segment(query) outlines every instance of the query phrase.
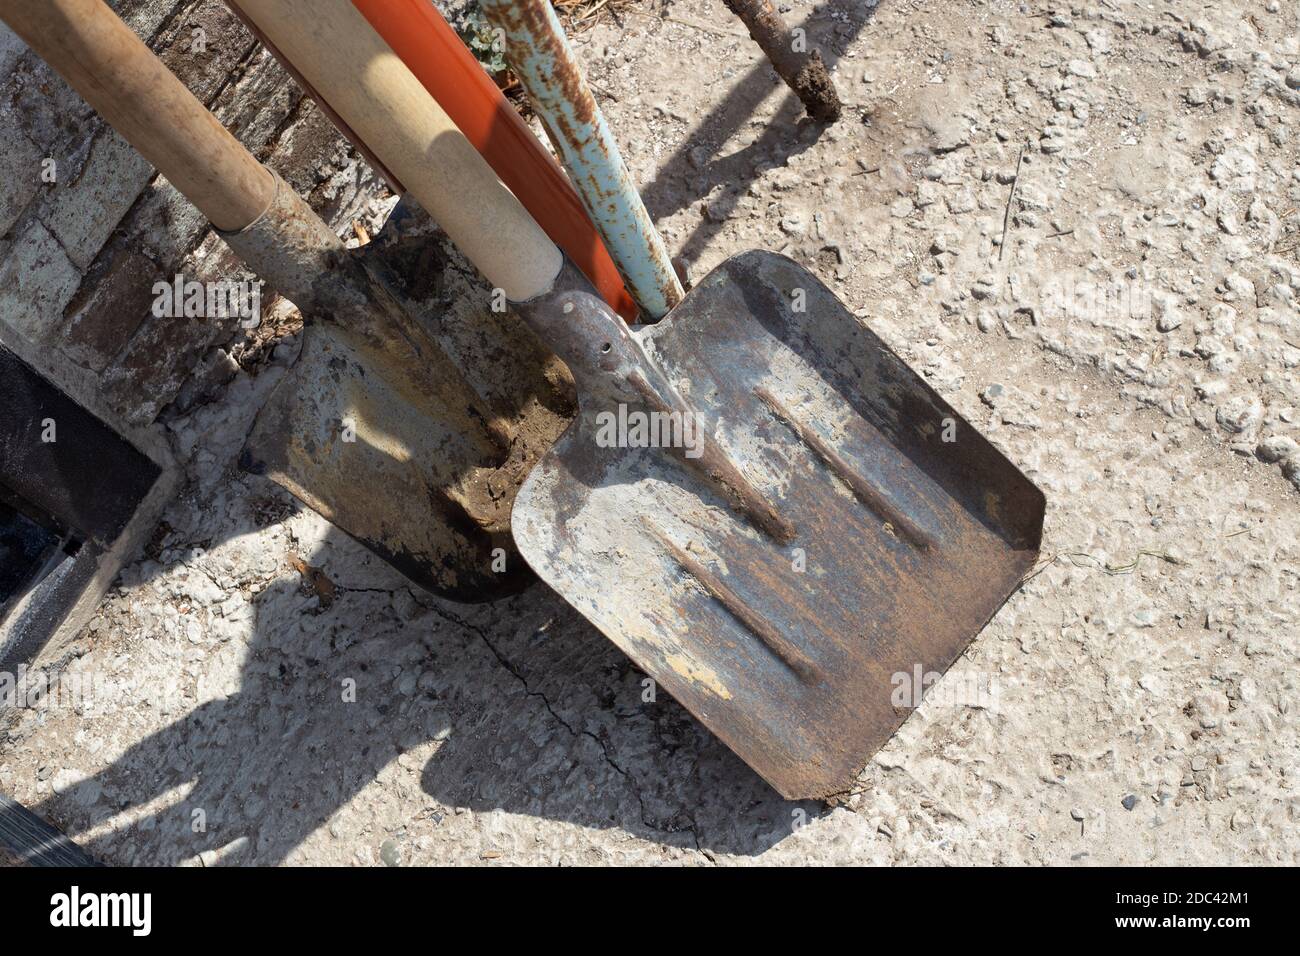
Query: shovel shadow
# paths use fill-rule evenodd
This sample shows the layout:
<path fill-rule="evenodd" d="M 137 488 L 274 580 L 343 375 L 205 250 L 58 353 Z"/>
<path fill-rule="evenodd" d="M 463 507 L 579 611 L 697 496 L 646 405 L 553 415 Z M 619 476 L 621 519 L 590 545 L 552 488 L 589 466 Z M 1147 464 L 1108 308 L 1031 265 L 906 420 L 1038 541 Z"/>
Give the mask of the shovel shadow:
<path fill-rule="evenodd" d="M 476 703 L 476 734 L 453 734 L 423 769 L 422 789 L 443 804 L 482 813 L 496 810 L 571 823 L 591 829 L 618 829 L 642 839 L 680 848 L 741 855 L 761 854 L 826 809 L 819 801 L 786 801 L 668 695 L 653 692 L 646 675 L 548 587 L 540 584 L 512 601 L 519 616 L 511 628 L 490 630 L 470 619 L 460 618 L 464 627 L 479 634 L 515 681 L 515 701 L 479 694 Z"/>
<path fill-rule="evenodd" d="M 391 642 L 383 640 L 360 657 L 326 654 L 346 625 L 342 612 L 315 613 L 318 600 L 302 592 L 293 574 L 277 578 L 253 600 L 254 626 L 246 639 L 203 650 L 218 658 L 231 651 L 242 657 L 235 689 L 188 709 L 181 701 L 177 719 L 133 743 L 103 770 L 68 790 L 51 796 L 32 809 L 38 816 L 57 822 L 90 856 L 114 864 L 177 865 L 204 856 L 204 863 L 278 865 L 378 775 L 399 752 L 396 736 L 412 722 L 391 731 L 383 724 L 394 703 L 379 698 L 369 706 L 344 706 L 338 689 L 344 679 L 356 680 L 361 698 L 373 668 L 369 657 Z M 100 732 L 131 722 L 131 710 L 158 707 L 172 686 L 136 685 L 129 695 L 106 701 L 102 719 L 90 724 Z M 318 627 L 328 636 L 324 643 L 308 634 Z M 160 684 L 183 680 L 178 673 L 163 676 Z"/>
<path fill-rule="evenodd" d="M 787 803 L 670 698 L 642 701 L 644 675 L 552 591 L 539 584 L 514 597 L 486 605 L 454 605 L 412 587 L 345 535 L 331 526 L 315 549 L 337 590 L 329 607 L 288 567 L 252 599 L 248 635 L 198 650 L 225 663 L 203 669 L 229 691 L 171 707 L 179 716 L 133 743 L 95 775 L 31 808 L 69 833 L 92 857 L 111 863 L 237 865 L 291 863 L 300 847 L 312 862 L 372 860 L 385 840 L 395 840 L 412 862 L 438 862 L 468 839 L 464 832 L 438 830 L 494 811 L 624 833 L 669 847 L 744 855 L 761 853 L 823 810 L 819 803 Z M 95 734 L 120 733 L 142 701 L 119 697 L 90 728 Z M 572 835 L 539 827 L 539 839 L 573 845 Z M 249 477 L 251 499 L 265 489 L 283 503 L 286 494 Z M 405 842 L 423 836 L 436 844 L 420 856 Z M 157 682 L 183 681 L 180 661 Z M 340 690 L 354 680 L 356 701 L 344 701 Z"/>

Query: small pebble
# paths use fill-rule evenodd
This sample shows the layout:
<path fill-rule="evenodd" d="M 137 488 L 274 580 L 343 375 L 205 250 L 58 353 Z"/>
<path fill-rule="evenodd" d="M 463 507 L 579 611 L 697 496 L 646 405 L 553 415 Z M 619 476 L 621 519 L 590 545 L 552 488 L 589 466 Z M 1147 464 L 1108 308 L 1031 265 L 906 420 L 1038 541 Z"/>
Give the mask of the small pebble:
<path fill-rule="evenodd" d="M 1270 464 L 1288 458 L 1300 450 L 1296 441 L 1288 436 L 1278 435 L 1273 435 L 1266 438 L 1258 444 L 1255 451 L 1260 460 Z"/>
<path fill-rule="evenodd" d="M 1286 459 L 1281 466 L 1283 475 L 1298 489 L 1300 489 L 1300 455 L 1295 455 Z"/>
<path fill-rule="evenodd" d="M 1163 333 L 1170 332 L 1180 327 L 1184 321 L 1181 313 L 1175 309 L 1169 309 L 1157 318 L 1157 330 Z"/>

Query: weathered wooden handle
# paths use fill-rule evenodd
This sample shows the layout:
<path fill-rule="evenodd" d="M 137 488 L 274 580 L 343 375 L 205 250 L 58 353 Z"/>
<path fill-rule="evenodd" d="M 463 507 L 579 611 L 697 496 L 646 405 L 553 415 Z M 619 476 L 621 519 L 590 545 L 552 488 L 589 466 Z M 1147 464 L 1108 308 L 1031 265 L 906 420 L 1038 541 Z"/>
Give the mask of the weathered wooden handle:
<path fill-rule="evenodd" d="M 548 291 L 560 270 L 562 254 L 418 80 L 348 0 L 232 0 L 278 48 L 433 217 L 472 263 L 512 300 L 521 301 Z"/>
<path fill-rule="evenodd" d="M 0 0 L 0 18 L 74 87 L 78 93 L 220 229 L 236 231 L 255 221 L 269 206 L 277 192 L 275 179 L 212 115 L 102 0 Z"/>
<path fill-rule="evenodd" d="M 350 0 L 414 74 L 566 256 L 589 278 L 605 300 L 630 322 L 636 319 L 639 310 L 566 174 L 433 3 L 428 0 Z"/>

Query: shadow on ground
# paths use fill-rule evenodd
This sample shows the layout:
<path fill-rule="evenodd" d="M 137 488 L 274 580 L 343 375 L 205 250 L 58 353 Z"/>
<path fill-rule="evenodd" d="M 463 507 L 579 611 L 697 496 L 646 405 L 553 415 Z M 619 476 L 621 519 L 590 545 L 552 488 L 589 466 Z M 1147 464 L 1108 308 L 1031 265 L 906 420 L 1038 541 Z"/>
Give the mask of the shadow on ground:
<path fill-rule="evenodd" d="M 686 265 L 693 265 L 735 212 L 738 202 L 766 166 L 779 165 L 814 145 L 826 127 L 809 119 L 796 95 L 788 90 L 767 61 L 760 57 L 702 119 L 641 192 L 652 219 L 662 220 L 723 187 L 709 204 L 709 213 L 681 243 L 676 257 Z M 817 50 L 831 69 L 877 13 L 878 5 L 848 4 L 847 21 L 835 22 L 827 16 L 834 4 L 820 4 L 804 20 L 811 49 Z M 751 144 L 724 157 L 717 152 L 743 128 L 775 87 L 785 91 L 775 115 Z M 857 110 L 846 104 L 841 124 L 862 122 Z M 840 96 L 851 101 L 850 93 L 840 81 Z M 743 28 L 739 21 L 727 21 L 736 31 Z"/>
<path fill-rule="evenodd" d="M 436 842 L 438 825 L 463 807 L 481 814 L 496 810 L 595 829 L 617 828 L 651 842 L 719 853 L 758 854 L 791 833 L 794 824 L 822 812 L 820 803 L 787 803 L 668 696 L 645 702 L 644 675 L 550 590 L 539 583 L 520 596 L 488 606 L 454 605 L 411 590 L 342 533 L 331 528 L 315 549 L 338 590 L 329 608 L 288 569 L 256 596 L 246 646 L 236 637 L 222 646 L 171 647 L 166 674 L 174 678 L 178 657 L 210 659 L 213 685 L 231 686 L 230 694 L 201 704 L 133 745 L 100 774 L 33 809 L 76 835 L 115 817 L 118 829 L 79 840 L 92 855 L 111 862 L 176 864 L 213 851 L 207 862 L 275 864 L 284 860 L 312 834 L 339 818 L 345 823 L 339 839 L 350 852 L 426 825 Z M 358 793 L 378 779 L 383 787 L 340 815 Z M 419 756 L 422 766 L 392 772 L 402 754 Z M 348 813 L 372 818 L 373 830 L 358 833 Z M 356 681 L 355 702 L 343 700 L 348 681 Z M 99 720 L 130 725 L 110 709 Z M 231 538 L 245 531 L 236 521 Z"/>

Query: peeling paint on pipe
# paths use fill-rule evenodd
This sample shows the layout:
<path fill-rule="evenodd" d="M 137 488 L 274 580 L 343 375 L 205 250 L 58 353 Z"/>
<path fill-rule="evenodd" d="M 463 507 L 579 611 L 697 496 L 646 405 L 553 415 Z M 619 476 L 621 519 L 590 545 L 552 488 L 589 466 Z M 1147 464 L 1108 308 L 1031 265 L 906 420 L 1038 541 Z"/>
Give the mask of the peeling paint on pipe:
<path fill-rule="evenodd" d="M 614 139 L 596 103 L 550 3 L 543 0 L 480 0 L 480 7 L 491 24 L 504 32 L 506 55 L 562 157 L 566 169 L 631 292 L 647 317 L 659 319 L 681 300 L 684 293 L 662 241 L 638 193 Z"/>

